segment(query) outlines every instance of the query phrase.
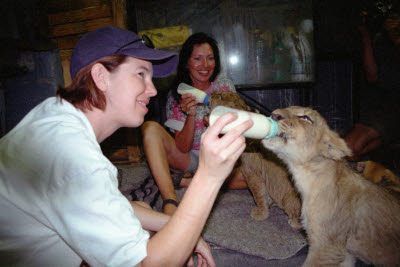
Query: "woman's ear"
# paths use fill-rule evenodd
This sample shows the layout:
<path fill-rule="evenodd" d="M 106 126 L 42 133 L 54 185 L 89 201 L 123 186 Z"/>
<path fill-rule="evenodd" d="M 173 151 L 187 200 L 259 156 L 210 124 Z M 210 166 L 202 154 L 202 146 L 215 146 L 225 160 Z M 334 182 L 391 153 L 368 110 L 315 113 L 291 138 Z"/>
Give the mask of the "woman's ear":
<path fill-rule="evenodd" d="M 106 91 L 108 87 L 108 83 L 109 73 L 107 69 L 102 64 L 98 63 L 94 64 L 91 70 L 91 72 L 92 78 L 97 87 L 102 91 Z"/>

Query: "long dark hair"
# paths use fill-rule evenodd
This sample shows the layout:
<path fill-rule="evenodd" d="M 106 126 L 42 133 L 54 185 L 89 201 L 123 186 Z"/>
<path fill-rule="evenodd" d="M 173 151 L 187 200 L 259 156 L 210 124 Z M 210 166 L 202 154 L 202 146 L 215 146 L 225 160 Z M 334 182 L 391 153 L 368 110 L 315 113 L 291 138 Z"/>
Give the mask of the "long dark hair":
<path fill-rule="evenodd" d="M 186 40 L 181 49 L 179 55 L 179 63 L 177 69 L 177 74 L 173 84 L 172 90 L 172 94 L 175 99 L 179 99 L 177 88 L 180 83 L 183 82 L 187 84 L 192 85 L 192 81 L 189 74 L 189 70 L 187 68 L 187 64 L 193 51 L 195 45 L 207 43 L 211 46 L 214 54 L 215 64 L 214 72 L 210 78 L 210 82 L 214 81 L 220 72 L 221 68 L 221 65 L 219 51 L 217 41 L 213 38 L 203 32 L 199 32 L 193 34 Z"/>

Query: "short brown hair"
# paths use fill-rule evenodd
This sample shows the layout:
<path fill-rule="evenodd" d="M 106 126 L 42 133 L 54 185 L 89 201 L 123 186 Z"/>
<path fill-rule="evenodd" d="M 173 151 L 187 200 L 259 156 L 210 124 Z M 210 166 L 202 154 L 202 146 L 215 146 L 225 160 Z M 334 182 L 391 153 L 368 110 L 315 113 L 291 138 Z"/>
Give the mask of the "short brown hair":
<path fill-rule="evenodd" d="M 97 63 L 102 64 L 108 71 L 112 72 L 120 65 L 125 62 L 127 55 L 114 55 L 110 56 L 104 57 L 92 63 L 78 71 L 73 80 L 70 86 L 65 88 L 60 86 L 58 89 L 56 94 L 60 101 L 64 99 L 69 102 L 77 108 L 83 111 L 88 110 L 92 110 L 93 107 L 97 108 L 101 110 L 105 110 L 106 104 L 106 99 L 104 94 L 96 85 L 92 77 L 91 72 L 92 67 Z"/>

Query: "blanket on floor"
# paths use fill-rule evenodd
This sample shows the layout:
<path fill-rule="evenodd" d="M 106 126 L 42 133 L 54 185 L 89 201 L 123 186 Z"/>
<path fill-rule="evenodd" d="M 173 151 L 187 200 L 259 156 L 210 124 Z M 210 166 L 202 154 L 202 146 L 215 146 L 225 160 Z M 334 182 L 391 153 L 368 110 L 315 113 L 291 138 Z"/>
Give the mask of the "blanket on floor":
<path fill-rule="evenodd" d="M 205 240 L 214 246 L 220 247 L 243 253 L 250 255 L 262 257 L 268 260 L 273 259 L 286 259 L 293 256 L 307 244 L 304 233 L 290 227 L 288 223 L 288 217 L 279 207 L 275 206 L 270 208 L 270 214 L 268 219 L 261 221 L 255 221 L 250 216 L 250 211 L 255 205 L 251 193 L 246 189 L 244 190 L 229 190 L 220 192 L 202 234 Z M 155 183 L 150 176 L 138 183 L 131 186 L 131 190 L 124 190 L 123 194 L 132 200 L 139 200 L 144 201 L 151 205 L 155 210 L 161 211 L 162 204 L 162 200 Z M 177 195 L 181 199 L 186 189 L 177 189 Z"/>
<path fill-rule="evenodd" d="M 294 229 L 287 223 L 288 217 L 279 207 L 275 206 L 271 207 L 269 218 L 262 221 L 253 220 L 250 216 L 250 211 L 255 205 L 251 193 L 247 190 L 230 190 L 226 191 L 221 191 L 215 203 L 202 234 L 205 240 L 211 244 L 250 255 L 262 257 L 266 259 L 284 259 L 292 257 L 307 244 L 304 234 L 300 231 Z M 177 193 L 181 198 L 185 190 L 180 188 Z"/>

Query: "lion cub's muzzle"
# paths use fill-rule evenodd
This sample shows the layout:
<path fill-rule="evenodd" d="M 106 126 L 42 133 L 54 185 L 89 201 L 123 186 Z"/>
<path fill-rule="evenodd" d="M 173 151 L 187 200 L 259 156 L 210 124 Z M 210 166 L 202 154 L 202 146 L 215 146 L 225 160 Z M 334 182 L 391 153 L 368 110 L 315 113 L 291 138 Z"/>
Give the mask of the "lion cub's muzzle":
<path fill-rule="evenodd" d="M 281 115 L 276 113 L 272 113 L 270 117 L 272 117 L 270 118 L 278 122 L 279 121 L 284 119 L 285 118 Z M 280 137 L 283 139 L 284 139 L 285 143 L 287 141 L 286 134 L 284 132 L 280 131 L 281 132 L 277 135 Z"/>
<path fill-rule="evenodd" d="M 274 113 L 272 113 L 270 117 L 274 120 L 277 121 L 284 119 L 284 117 L 282 115 Z"/>

